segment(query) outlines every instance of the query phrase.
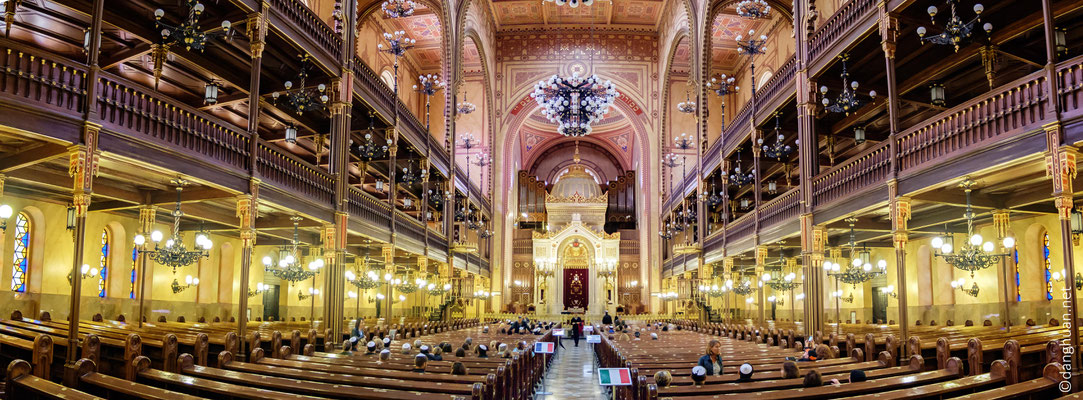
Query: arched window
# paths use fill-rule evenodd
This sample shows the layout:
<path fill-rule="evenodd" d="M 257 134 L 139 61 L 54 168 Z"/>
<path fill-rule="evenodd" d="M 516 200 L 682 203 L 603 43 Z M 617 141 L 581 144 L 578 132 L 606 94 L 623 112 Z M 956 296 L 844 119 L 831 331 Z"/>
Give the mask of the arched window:
<path fill-rule="evenodd" d="M 1042 238 L 1042 252 L 1046 290 L 1045 291 L 1047 300 L 1052 300 L 1052 285 L 1051 281 L 1052 267 L 1050 257 L 1051 252 L 1050 249 L 1050 240 L 1048 232 L 1044 232 Z"/>
<path fill-rule="evenodd" d="M 16 217 L 15 224 L 15 238 L 13 262 L 12 285 L 12 291 L 19 292 L 26 292 L 26 286 L 28 278 L 28 272 L 31 237 L 31 225 L 30 220 L 25 213 L 21 213 Z"/>
<path fill-rule="evenodd" d="M 381 74 L 381 78 L 388 88 L 394 88 L 395 82 L 395 78 L 392 72 L 388 70 L 386 70 Z"/>
<path fill-rule="evenodd" d="M 130 286 L 129 299 L 135 299 L 136 266 L 136 262 L 138 255 L 138 249 L 133 247 L 132 256 L 132 260 L 130 278 Z"/>
<path fill-rule="evenodd" d="M 110 235 L 108 229 L 103 229 L 101 237 L 100 250 L 100 267 L 98 287 L 98 297 L 104 298 L 106 296 L 107 280 L 109 266 L 110 262 L 109 261 Z"/>

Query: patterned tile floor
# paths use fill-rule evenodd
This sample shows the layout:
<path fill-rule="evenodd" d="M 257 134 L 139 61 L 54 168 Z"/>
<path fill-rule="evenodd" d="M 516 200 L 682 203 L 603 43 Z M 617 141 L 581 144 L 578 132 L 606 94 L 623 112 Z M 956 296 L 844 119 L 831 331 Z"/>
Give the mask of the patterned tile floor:
<path fill-rule="evenodd" d="M 564 344 L 565 349 L 557 348 L 557 354 L 546 376 L 545 389 L 553 395 L 539 396 L 535 397 L 540 400 L 589 399 L 603 400 L 607 399 L 607 392 L 598 384 L 597 367 L 594 355 L 590 345 L 586 344 L 585 340 L 581 341 L 579 347 L 575 347 L 572 340 L 568 339 Z"/>

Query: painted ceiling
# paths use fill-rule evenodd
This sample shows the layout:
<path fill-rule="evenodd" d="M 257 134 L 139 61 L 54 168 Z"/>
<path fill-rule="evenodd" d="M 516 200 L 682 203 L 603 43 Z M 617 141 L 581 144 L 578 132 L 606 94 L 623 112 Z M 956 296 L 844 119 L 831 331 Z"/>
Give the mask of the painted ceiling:
<path fill-rule="evenodd" d="M 596 0 L 593 5 L 574 8 L 567 6 L 557 6 L 552 2 L 536 0 L 492 0 L 492 7 L 500 30 L 543 28 L 559 25 L 593 25 L 604 28 L 618 27 L 649 31 L 656 29 L 665 2 L 661 0 Z"/>

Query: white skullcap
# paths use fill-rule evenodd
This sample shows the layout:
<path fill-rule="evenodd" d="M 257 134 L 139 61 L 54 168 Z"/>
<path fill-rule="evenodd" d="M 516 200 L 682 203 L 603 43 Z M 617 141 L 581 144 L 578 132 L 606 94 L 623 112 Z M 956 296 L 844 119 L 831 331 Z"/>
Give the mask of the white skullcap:
<path fill-rule="evenodd" d="M 478 346 L 482 351 L 487 351 L 488 349 L 488 347 L 486 345 L 483 344 Z"/>
<path fill-rule="evenodd" d="M 385 337 L 383 340 L 384 344 L 389 344 L 391 341 L 392 340 L 388 337 Z"/>
<path fill-rule="evenodd" d="M 420 351 L 424 352 L 429 350 L 429 346 L 427 345 L 423 345 L 420 347 Z"/>
<path fill-rule="evenodd" d="M 747 375 L 752 373 L 753 369 L 752 365 L 748 363 L 745 363 L 740 366 L 739 371 L 742 375 L 743 374 Z"/>
<path fill-rule="evenodd" d="M 652 331 L 651 336 L 652 339 L 657 339 L 658 337 L 657 333 L 653 333 Z"/>
<path fill-rule="evenodd" d="M 697 366 L 692 369 L 692 374 L 698 376 L 702 376 L 706 375 L 706 370 L 703 366 Z"/>
<path fill-rule="evenodd" d="M 402 345 L 402 349 L 405 350 L 410 350 L 411 348 L 411 344 L 407 343 L 405 343 Z"/>
<path fill-rule="evenodd" d="M 368 346 L 366 347 L 375 347 L 376 345 L 377 344 L 373 341 L 369 341 L 366 345 Z"/>
<path fill-rule="evenodd" d="M 381 354 L 385 354 L 385 353 L 389 354 L 390 352 L 391 351 L 387 349 L 383 349 L 381 352 Z"/>

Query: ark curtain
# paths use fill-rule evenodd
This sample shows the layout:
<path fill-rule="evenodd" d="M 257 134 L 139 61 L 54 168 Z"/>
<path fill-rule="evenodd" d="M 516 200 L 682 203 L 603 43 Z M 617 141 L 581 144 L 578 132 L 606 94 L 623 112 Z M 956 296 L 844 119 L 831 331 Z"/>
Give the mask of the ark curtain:
<path fill-rule="evenodd" d="M 564 268 L 563 283 L 564 305 L 565 309 L 572 309 L 576 308 L 586 310 L 589 303 L 589 270 L 584 268 Z"/>

